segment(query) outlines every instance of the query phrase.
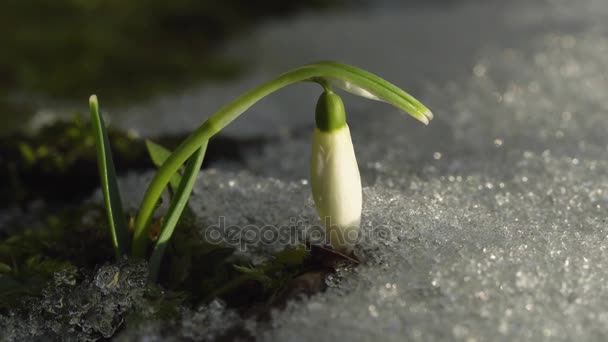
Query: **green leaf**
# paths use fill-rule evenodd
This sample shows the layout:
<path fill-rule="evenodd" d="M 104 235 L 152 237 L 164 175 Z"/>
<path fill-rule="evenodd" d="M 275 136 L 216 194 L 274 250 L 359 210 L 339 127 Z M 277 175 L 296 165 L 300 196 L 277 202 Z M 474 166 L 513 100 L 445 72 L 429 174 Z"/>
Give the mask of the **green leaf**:
<path fill-rule="evenodd" d="M 171 153 L 171 151 L 161 145 L 154 142 L 150 140 L 146 140 L 146 146 L 151 159 L 155 166 L 160 168 L 163 164 L 169 157 Z M 176 192 L 182 179 L 178 171 L 172 177 L 169 183 L 173 192 Z"/>
<path fill-rule="evenodd" d="M 124 213 L 119 191 L 116 174 L 111 151 L 109 139 L 103 119 L 99 112 L 99 107 L 97 97 L 93 95 L 89 98 L 89 103 L 91 114 L 91 119 L 95 141 L 101 184 L 113 246 L 117 258 L 126 253 L 126 249 L 129 244 L 126 217 Z"/>
<path fill-rule="evenodd" d="M 152 161 L 158 168 L 167 160 L 171 153 L 171 151 L 161 145 L 154 142 L 150 140 L 146 140 L 146 146 Z"/>
<path fill-rule="evenodd" d="M 150 267 L 149 280 L 154 283 L 158 276 L 161 261 L 167 244 L 170 239 L 179 220 L 186 206 L 201 167 L 206 152 L 207 142 L 205 142 L 191 158 L 188 162 L 183 176 L 172 200 L 171 204 L 161 228 L 159 236 L 150 259 Z"/>
<path fill-rule="evenodd" d="M 258 281 L 267 289 L 272 283 L 272 279 L 268 276 L 267 276 L 263 270 L 250 267 L 237 265 L 233 265 L 234 268 L 245 275 L 249 278 Z"/>

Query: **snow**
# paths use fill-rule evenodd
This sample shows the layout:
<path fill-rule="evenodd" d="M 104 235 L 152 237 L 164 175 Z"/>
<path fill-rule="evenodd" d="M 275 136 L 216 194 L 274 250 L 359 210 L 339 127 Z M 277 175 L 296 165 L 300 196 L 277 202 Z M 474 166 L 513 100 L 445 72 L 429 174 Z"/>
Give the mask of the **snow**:
<path fill-rule="evenodd" d="M 600 1 L 548 1 L 529 4 L 521 2 L 506 4 L 468 2 L 450 7 L 394 8 L 369 14 L 306 16 L 289 23 L 274 23 L 248 38 L 246 47 L 232 47 L 237 51 L 255 51 L 259 71 L 241 84 L 246 87 L 262 74 L 267 75 L 310 60 L 333 58 L 359 65 L 385 76 L 422 99 L 436 114 L 428 128 L 382 104 L 344 96 L 364 184 L 363 238 L 355 250 L 364 261 L 359 267 L 341 270 L 329 280 L 330 289 L 302 302 L 292 302 L 285 311 L 275 312 L 269 327 L 254 326 L 252 333 L 267 341 L 348 340 L 353 341 L 552 340 L 600 340 L 608 338 L 606 304 L 608 293 L 607 233 L 608 181 L 607 96 L 608 44 L 602 20 L 606 10 Z M 307 183 L 314 94 L 302 87 L 270 97 L 236 122 L 227 134 L 277 135 L 283 129 L 289 132 L 247 160 L 246 171 L 236 174 L 216 170 L 204 175 L 192 204 L 204 221 L 224 215 L 234 224 L 286 224 L 292 216 L 311 226 L 316 222 Z M 200 90 L 206 96 L 217 98 L 214 90 Z M 303 48 L 286 49 L 290 45 Z"/>
<path fill-rule="evenodd" d="M 532 5 L 516 2 L 499 12 L 494 4 L 470 3 L 445 9 L 395 10 L 362 17 L 356 15 L 337 18 L 306 18 L 291 24 L 273 26 L 258 34 L 256 48 L 269 69 L 283 53 L 297 55 L 280 65 L 286 67 L 295 60 L 320 58 L 322 53 L 375 70 L 420 97 L 435 112 L 435 119 L 427 128 L 381 104 L 344 97 L 364 183 L 364 238 L 355 249 L 364 262 L 358 267 L 340 271 L 331 281 L 329 290 L 274 314 L 270 326 L 253 333 L 268 341 L 347 340 L 351 341 L 554 340 L 605 340 L 608 336 L 605 305 L 608 295 L 607 233 L 606 212 L 608 205 L 608 96 L 608 67 L 605 19 L 606 7 L 597 1 L 576 2 L 554 1 Z M 296 133 L 266 147 L 263 156 L 252 155 L 246 169 L 260 177 L 274 177 L 288 183 L 307 178 L 312 123 L 294 123 Z M 282 199 L 275 213 L 282 213 L 289 195 L 279 185 L 273 195 Z M 284 51 L 288 41 L 304 45 L 307 49 Z M 259 211 L 268 217 L 276 209 L 264 202 Z M 274 99 L 288 107 L 292 97 Z M 248 191 L 252 200 L 267 201 L 254 192 Z M 298 197 L 291 205 L 310 207 Z M 397 35 L 412 44 L 398 44 Z M 297 114 L 304 105 L 294 105 Z"/>

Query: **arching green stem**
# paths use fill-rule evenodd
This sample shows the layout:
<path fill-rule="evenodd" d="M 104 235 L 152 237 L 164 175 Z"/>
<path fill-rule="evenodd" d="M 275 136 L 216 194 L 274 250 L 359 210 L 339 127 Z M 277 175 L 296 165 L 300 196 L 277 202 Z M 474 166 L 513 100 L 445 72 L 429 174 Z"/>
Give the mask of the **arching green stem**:
<path fill-rule="evenodd" d="M 287 72 L 250 90 L 221 108 L 207 119 L 200 127 L 181 143 L 159 169 L 150 184 L 145 194 L 136 220 L 133 244 L 133 254 L 138 257 L 144 257 L 147 243 L 147 230 L 157 202 L 170 179 L 190 156 L 213 136 L 250 107 L 264 97 L 284 87 L 300 81 L 314 81 L 322 84 L 326 82 L 357 95 L 390 103 L 406 112 L 426 124 L 432 117 L 430 110 L 417 100 L 393 84 L 377 76 L 356 67 L 337 62 L 318 62 L 305 65 Z"/>

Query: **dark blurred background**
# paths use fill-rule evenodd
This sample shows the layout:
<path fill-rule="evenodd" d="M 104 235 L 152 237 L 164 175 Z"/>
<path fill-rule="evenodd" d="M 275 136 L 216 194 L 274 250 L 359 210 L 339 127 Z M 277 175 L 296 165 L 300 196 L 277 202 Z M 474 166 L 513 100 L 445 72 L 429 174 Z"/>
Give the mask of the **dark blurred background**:
<path fill-rule="evenodd" d="M 160 94 L 197 82 L 235 77 L 246 67 L 243 62 L 221 59 L 214 53 L 227 39 L 240 34 L 269 18 L 286 17 L 302 11 L 319 11 L 346 6 L 341 0 L 296 0 L 290 1 L 268 0 L 231 0 L 215 1 L 177 0 L 171 1 L 147 0 L 2 0 L 0 16 L 0 109 L 0 132 L 7 132 L 23 121 L 23 117 L 33 111 L 36 103 L 72 101 L 88 97 L 91 88 L 104 94 L 104 103 L 123 103 L 126 99 L 135 100 Z"/>
<path fill-rule="evenodd" d="M 0 136 L 23 125 L 26 117 L 46 106 L 81 101 L 94 89 L 103 95 L 104 105 L 121 105 L 174 91 L 196 83 L 234 78 L 246 71 L 248 59 L 230 60 L 218 56 L 217 52 L 226 41 L 243 35 L 268 20 L 287 20 L 292 16 L 306 12 L 337 11 L 355 7 L 380 7 L 386 4 L 425 6 L 443 6 L 466 2 L 454 0 L 378 0 L 294 0 L 290 1 L 268 0 L 204 0 L 200 1 L 192 0 L 0 0 L 0 131 Z"/>
<path fill-rule="evenodd" d="M 189 95 L 188 101 L 178 97 L 169 105 L 158 104 L 138 110 L 146 114 L 133 115 L 126 108 L 198 87 L 232 79 L 230 95 L 237 93 L 242 79 L 262 59 L 282 70 L 317 59 L 336 59 L 355 63 L 365 56 L 377 56 L 364 52 L 383 48 L 388 41 L 375 45 L 375 38 L 368 35 L 369 24 L 358 28 L 363 35 L 353 34 L 351 22 L 332 22 L 331 15 L 355 10 L 358 14 L 348 18 L 356 23 L 365 23 L 374 10 L 396 5 L 436 10 L 460 6 L 473 0 L 297 0 L 289 1 L 267 0 L 226 0 L 220 1 L 173 0 L 0 0 L 0 190 L 0 205 L 29 203 L 33 199 L 78 199 L 95 188 L 97 170 L 92 136 L 86 118 L 86 100 L 93 91 L 100 95 L 103 111 L 113 112 L 112 108 L 122 108 L 119 115 L 107 115 L 117 168 L 121 171 L 151 168 L 144 142 L 130 130 L 140 128 L 130 122 L 133 117 L 166 129 L 171 121 L 190 127 L 185 117 L 191 112 L 199 112 L 200 94 Z M 380 28 L 396 34 L 397 38 L 417 46 L 425 44 L 429 51 L 467 51 L 460 42 L 455 50 L 451 44 L 432 45 L 433 38 L 451 31 L 442 29 L 441 20 L 453 15 L 449 11 L 439 15 L 438 23 L 419 23 L 416 13 L 405 17 L 389 18 Z M 286 21 L 296 24 L 288 29 L 286 41 L 272 37 L 264 45 L 250 47 L 230 56 L 222 52 L 228 44 L 239 45 L 264 24 Z M 231 139 L 224 137 L 222 143 L 214 144 L 207 153 L 206 162 L 223 159 L 239 161 L 246 148 L 263 146 L 265 137 Z M 377 63 L 362 63 L 380 71 L 388 68 L 398 80 L 403 64 L 426 65 L 426 53 L 421 59 L 414 53 L 406 56 L 382 56 Z M 166 130 L 152 136 L 172 148 L 183 138 L 183 133 Z M 298 18 L 312 13 L 314 18 L 304 41 L 298 41 Z M 345 36 L 324 37 L 321 31 L 333 29 L 334 25 L 344 31 Z M 211 93 L 203 101 L 218 100 L 207 105 L 212 109 L 226 102 Z M 265 51 L 297 56 L 284 63 L 282 56 L 266 58 Z M 264 118 L 259 116 L 253 120 L 264 128 Z M 445 26 L 458 27 L 465 18 Z M 343 57 L 343 47 L 355 48 Z M 450 65 L 439 69 L 461 70 Z M 251 122 L 242 122 L 247 132 Z M 290 120 L 305 116 L 292 114 Z M 410 82 L 411 90 L 419 82 Z M 187 109 L 174 107 L 183 103 Z M 307 53 L 316 49 L 321 53 Z M 418 76 L 427 77 L 424 71 Z M 407 72 L 408 79 L 415 79 Z"/>

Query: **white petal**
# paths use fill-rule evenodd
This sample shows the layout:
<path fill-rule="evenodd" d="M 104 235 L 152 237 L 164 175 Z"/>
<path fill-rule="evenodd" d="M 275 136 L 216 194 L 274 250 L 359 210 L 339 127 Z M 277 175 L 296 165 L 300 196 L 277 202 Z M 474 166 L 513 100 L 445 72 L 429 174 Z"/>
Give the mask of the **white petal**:
<path fill-rule="evenodd" d="M 319 216 L 324 224 L 332 245 L 337 250 L 344 253 L 350 253 L 357 239 L 361 215 L 362 203 L 362 195 L 360 175 L 348 127 L 349 126 L 330 132 L 322 132 L 316 128 L 313 135 L 311 169 L 311 184 L 313 196 Z"/>
<path fill-rule="evenodd" d="M 365 89 L 360 87 L 359 86 L 348 81 L 342 79 L 332 78 L 326 78 L 330 81 L 331 85 L 335 86 L 346 91 L 355 95 L 378 101 L 386 102 L 385 100 Z"/>
<path fill-rule="evenodd" d="M 355 84 L 351 82 L 347 81 L 343 79 L 333 78 L 326 78 L 330 83 L 333 86 L 337 87 L 350 93 L 359 96 L 378 101 L 387 103 L 391 103 L 391 102 L 380 96 L 366 89 L 362 88 Z M 433 119 L 433 115 L 431 111 L 427 109 L 426 111 L 422 112 L 410 112 L 406 111 L 401 107 L 397 106 L 403 113 L 408 114 L 412 116 L 426 125 Z"/>

